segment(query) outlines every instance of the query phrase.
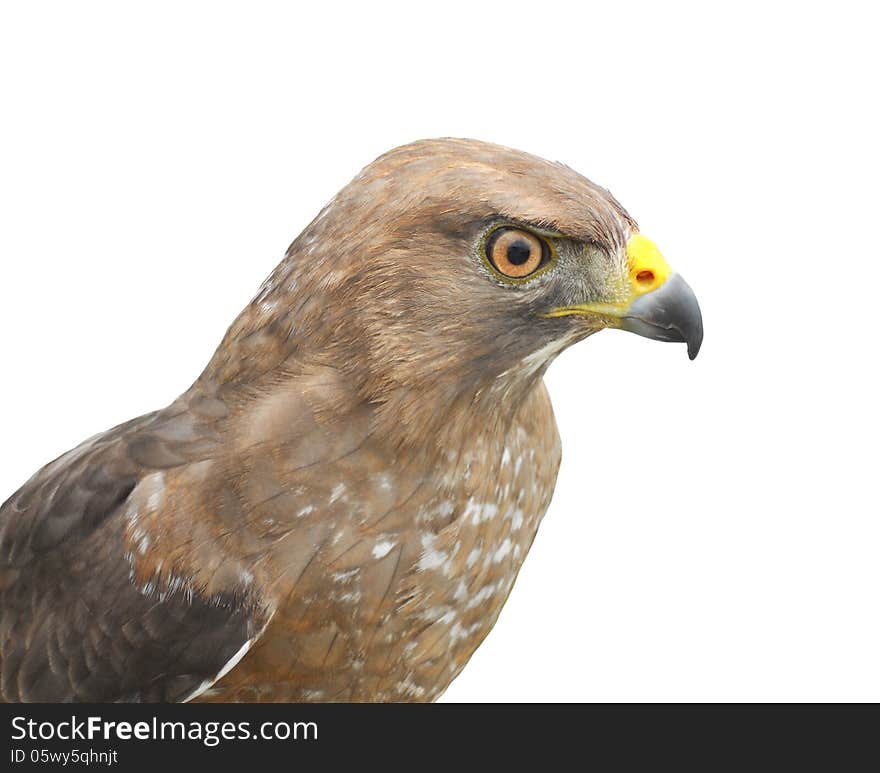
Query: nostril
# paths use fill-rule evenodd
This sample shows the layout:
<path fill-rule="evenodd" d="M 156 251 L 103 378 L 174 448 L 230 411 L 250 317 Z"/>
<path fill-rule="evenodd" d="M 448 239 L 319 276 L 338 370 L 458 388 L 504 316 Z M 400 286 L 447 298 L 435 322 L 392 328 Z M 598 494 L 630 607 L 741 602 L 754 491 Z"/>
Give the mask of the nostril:
<path fill-rule="evenodd" d="M 640 270 L 636 275 L 636 279 L 639 283 L 644 284 L 649 284 L 653 282 L 655 278 L 654 272 L 650 270 Z"/>

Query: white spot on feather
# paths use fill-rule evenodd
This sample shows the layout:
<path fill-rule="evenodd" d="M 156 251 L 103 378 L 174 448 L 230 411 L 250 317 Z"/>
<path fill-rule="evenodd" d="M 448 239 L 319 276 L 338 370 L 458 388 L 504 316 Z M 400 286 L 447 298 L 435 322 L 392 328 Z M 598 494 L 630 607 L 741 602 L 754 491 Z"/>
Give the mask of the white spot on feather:
<path fill-rule="evenodd" d="M 493 583 L 486 583 L 468 602 L 465 608 L 470 609 L 477 606 L 495 595 L 497 591 L 497 586 Z"/>
<path fill-rule="evenodd" d="M 182 702 L 187 703 L 200 695 L 221 679 L 235 667 L 247 653 L 253 644 L 254 639 L 249 639 L 244 644 L 221 669 L 213 679 L 202 682 L 194 691 L 184 698 Z"/>
<path fill-rule="evenodd" d="M 486 522 L 494 518 L 498 511 L 497 505 L 493 503 L 481 503 L 471 498 L 467 503 L 463 517 L 469 518 L 474 525 L 478 525 L 483 522 Z"/>
<path fill-rule="evenodd" d="M 385 556 L 394 548 L 396 543 L 392 540 L 386 540 L 388 539 L 379 541 L 375 544 L 372 550 L 372 556 L 377 559 L 383 558 Z"/>
<path fill-rule="evenodd" d="M 424 571 L 440 569 L 445 575 L 449 575 L 452 567 L 452 560 L 457 553 L 461 543 L 455 545 L 451 553 L 436 548 L 435 544 L 437 537 L 431 533 L 422 534 L 421 540 L 423 552 L 419 560 L 418 566 L 419 570 Z"/>
<path fill-rule="evenodd" d="M 410 673 L 404 679 L 397 683 L 396 688 L 408 697 L 421 697 L 425 695 L 425 689 L 414 682 Z"/>
<path fill-rule="evenodd" d="M 437 569 L 443 566 L 448 559 L 448 554 L 443 551 L 430 547 L 426 547 L 419 561 L 419 569 L 423 571 Z"/>
<path fill-rule="evenodd" d="M 143 483 L 147 484 L 149 493 L 147 500 L 147 506 L 148 510 L 153 511 L 157 510 L 161 503 L 165 487 L 165 480 L 163 472 L 158 472 L 144 479 Z"/>
<path fill-rule="evenodd" d="M 520 508 L 514 508 L 510 514 L 511 524 L 511 528 L 515 530 L 520 529 L 524 521 L 524 511 Z"/>
<path fill-rule="evenodd" d="M 543 369 L 564 349 L 571 343 L 566 337 L 562 339 L 552 341 L 523 358 L 518 365 L 500 373 L 496 379 L 496 383 L 503 389 L 509 382 L 512 375 L 518 380 L 537 374 Z"/>
<path fill-rule="evenodd" d="M 511 551 L 513 546 L 510 538 L 505 538 L 504 540 L 495 552 L 492 558 L 493 563 L 500 563 Z"/>
<path fill-rule="evenodd" d="M 452 643 L 468 638 L 479 629 L 481 624 L 478 622 L 468 626 L 463 626 L 457 622 L 451 628 L 449 636 Z"/>

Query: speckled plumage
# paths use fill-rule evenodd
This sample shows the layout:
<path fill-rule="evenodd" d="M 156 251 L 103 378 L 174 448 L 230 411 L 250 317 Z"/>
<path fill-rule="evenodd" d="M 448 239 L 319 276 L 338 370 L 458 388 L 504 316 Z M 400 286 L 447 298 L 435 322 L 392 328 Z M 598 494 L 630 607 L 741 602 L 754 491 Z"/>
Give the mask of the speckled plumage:
<path fill-rule="evenodd" d="M 604 326 L 597 319 L 548 319 L 542 312 L 557 305 L 621 296 L 626 270 L 625 244 L 636 225 L 609 194 L 565 167 L 498 146 L 466 140 L 434 140 L 399 148 L 374 162 L 335 198 L 294 242 L 280 265 L 231 328 L 202 377 L 173 405 L 92 439 L 40 471 L 3 506 L 0 518 L 0 693 L 5 700 L 432 700 L 442 693 L 490 630 L 516 578 L 552 496 L 560 457 L 559 439 L 542 375 L 558 351 Z M 547 230 L 557 239 L 558 268 L 513 288 L 492 275 L 478 255 L 481 233 L 500 220 Z"/>

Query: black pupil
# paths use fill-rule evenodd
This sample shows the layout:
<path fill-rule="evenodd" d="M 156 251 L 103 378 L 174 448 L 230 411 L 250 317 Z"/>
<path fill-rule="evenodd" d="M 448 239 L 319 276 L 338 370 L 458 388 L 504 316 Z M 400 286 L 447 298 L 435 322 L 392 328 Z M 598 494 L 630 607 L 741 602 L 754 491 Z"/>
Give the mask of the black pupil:
<path fill-rule="evenodd" d="M 510 263 L 516 266 L 520 266 L 527 262 L 531 255 L 532 249 L 530 244 L 526 241 L 522 239 L 518 239 L 508 246 L 507 253 L 507 258 Z"/>

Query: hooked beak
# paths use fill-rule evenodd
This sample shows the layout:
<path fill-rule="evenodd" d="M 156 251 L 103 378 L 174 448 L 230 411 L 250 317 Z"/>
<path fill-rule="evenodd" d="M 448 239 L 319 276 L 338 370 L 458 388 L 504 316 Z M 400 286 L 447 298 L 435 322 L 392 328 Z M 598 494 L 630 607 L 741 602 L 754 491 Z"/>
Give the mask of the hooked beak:
<path fill-rule="evenodd" d="M 557 308 L 547 313 L 547 317 L 576 316 L 597 316 L 606 318 L 607 326 L 626 330 L 657 341 L 686 342 L 689 359 L 693 360 L 699 352 L 703 336 L 701 313 L 695 294 L 681 276 L 673 272 L 653 242 L 640 234 L 634 234 L 627 243 L 627 253 L 629 272 L 629 296 L 623 302 L 609 303 L 589 303 Z"/>

